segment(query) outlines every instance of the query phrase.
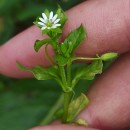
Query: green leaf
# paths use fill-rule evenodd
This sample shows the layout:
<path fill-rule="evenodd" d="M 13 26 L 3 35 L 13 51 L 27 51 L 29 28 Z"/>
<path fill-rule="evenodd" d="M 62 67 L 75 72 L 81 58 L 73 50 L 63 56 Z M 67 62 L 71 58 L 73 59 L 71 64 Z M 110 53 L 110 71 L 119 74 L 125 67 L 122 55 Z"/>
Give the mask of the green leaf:
<path fill-rule="evenodd" d="M 86 37 L 86 33 L 84 28 L 81 24 L 81 26 L 70 33 L 65 40 L 64 43 L 67 47 L 68 46 L 70 45 L 67 45 L 71 43 L 73 47 L 71 50 L 71 54 L 76 48 L 77 50 L 77 48 Z"/>
<path fill-rule="evenodd" d="M 91 80 L 93 80 L 96 74 L 101 74 L 102 72 L 103 65 L 102 60 L 97 60 L 95 61 L 89 65 L 86 65 L 81 68 L 77 69 L 77 71 L 76 71 L 74 79 L 72 81 L 72 87 L 73 87 L 77 84 L 80 79 Z"/>
<path fill-rule="evenodd" d="M 37 66 L 32 68 L 28 68 L 24 66 L 19 63 L 17 63 L 18 67 L 22 70 L 28 71 L 32 73 L 34 74 L 32 75 L 34 75 L 36 79 L 41 80 L 55 79 L 59 79 L 58 71 L 57 70 L 55 66 L 49 67 L 50 68 L 45 68 L 42 66 Z"/>
<path fill-rule="evenodd" d="M 45 9 L 44 13 L 45 13 L 48 18 L 49 18 L 50 11 L 47 9 Z"/>
<path fill-rule="evenodd" d="M 62 43 L 58 46 L 60 46 L 60 49 L 62 53 L 65 57 L 70 57 L 73 47 L 73 46 L 72 42 L 68 42 L 67 44 L 63 43 Z"/>
<path fill-rule="evenodd" d="M 41 47 L 47 43 L 53 44 L 53 41 L 50 39 L 46 39 L 42 40 L 36 40 L 34 47 L 35 51 L 38 52 Z"/>
<path fill-rule="evenodd" d="M 58 9 L 56 13 L 57 14 L 59 19 L 60 19 L 61 28 L 63 28 L 64 25 L 67 20 L 67 16 L 66 15 L 60 6 L 58 4 Z"/>
<path fill-rule="evenodd" d="M 79 97 L 72 101 L 69 106 L 68 113 L 67 122 L 71 122 L 74 121 L 75 117 L 89 104 L 89 99 L 86 97 L 87 96 L 82 93 Z"/>

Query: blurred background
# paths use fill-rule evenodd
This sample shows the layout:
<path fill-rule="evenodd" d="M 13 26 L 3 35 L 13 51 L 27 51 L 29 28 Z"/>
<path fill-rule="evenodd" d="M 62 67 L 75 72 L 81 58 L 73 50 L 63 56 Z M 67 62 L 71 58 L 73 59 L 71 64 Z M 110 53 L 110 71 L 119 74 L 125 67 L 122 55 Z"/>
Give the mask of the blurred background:
<path fill-rule="evenodd" d="M 55 82 L 51 80 L 47 81 L 38 81 L 34 79 L 14 79 L 0 75 L 0 130 L 27 130 L 27 129 L 40 124 L 42 120 L 46 119 L 46 117 L 49 111 L 54 107 L 57 100 L 61 93 L 61 90 Z M 47 9 L 54 10 L 57 8 L 57 3 L 65 10 L 66 10 L 82 2 L 84 0 L 0 0 L 0 45 L 4 44 L 5 42 L 18 33 L 32 25 L 33 22 L 38 15 L 40 15 L 43 10 L 47 8 Z M 76 88 L 78 92 L 82 92 L 86 91 L 89 86 L 92 82 L 85 81 L 81 81 L 77 86 Z"/>

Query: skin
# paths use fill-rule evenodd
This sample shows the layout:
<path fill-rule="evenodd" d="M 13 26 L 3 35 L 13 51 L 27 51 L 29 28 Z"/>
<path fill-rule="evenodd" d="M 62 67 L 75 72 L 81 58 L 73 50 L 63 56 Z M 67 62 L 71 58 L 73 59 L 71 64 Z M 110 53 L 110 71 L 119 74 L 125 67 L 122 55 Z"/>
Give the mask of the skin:
<path fill-rule="evenodd" d="M 121 55 L 119 57 L 108 70 L 104 72 L 92 86 L 87 95 L 91 101 L 89 105 L 79 116 L 87 120 L 88 123 L 91 128 L 88 128 L 71 125 L 55 125 L 35 127 L 29 130 L 62 130 L 94 130 L 98 129 L 103 130 L 130 130 L 130 68 L 129 70 L 130 63 L 130 8 L 130 0 L 89 0 L 67 11 L 66 13 L 68 16 L 68 20 L 64 28 L 64 33 L 61 39 L 62 41 L 68 33 L 72 30 L 77 27 L 82 23 L 87 29 L 88 37 L 79 48 L 74 52 L 79 56 L 93 56 L 98 53 L 99 54 L 112 51 L 117 52 Z M 49 64 L 43 54 L 43 50 L 42 49 L 37 53 L 34 52 L 33 46 L 36 39 L 40 39 L 42 38 L 40 30 L 37 27 L 33 26 L 13 38 L 4 45 L 0 47 L 0 58 L 2 62 L 0 65 L 0 73 L 9 76 L 19 78 L 26 77 L 30 77 L 32 76 L 28 73 L 20 71 L 16 66 L 16 61 L 18 61 L 24 65 L 30 67 L 40 64 L 41 65 L 48 66 Z M 53 50 L 49 49 L 50 55 L 53 55 Z"/>

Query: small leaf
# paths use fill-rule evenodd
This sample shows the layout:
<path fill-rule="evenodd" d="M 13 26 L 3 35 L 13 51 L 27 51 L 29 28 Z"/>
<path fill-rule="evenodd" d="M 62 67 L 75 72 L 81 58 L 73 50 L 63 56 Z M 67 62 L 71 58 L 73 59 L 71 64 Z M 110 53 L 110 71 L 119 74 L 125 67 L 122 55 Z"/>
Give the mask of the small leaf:
<path fill-rule="evenodd" d="M 58 9 L 56 13 L 57 14 L 59 19 L 60 19 L 61 28 L 63 28 L 64 25 L 67 20 L 67 16 L 66 15 L 60 6 L 58 4 Z"/>
<path fill-rule="evenodd" d="M 60 49 L 62 53 L 65 57 L 70 57 L 70 56 L 72 52 L 73 46 L 72 42 L 68 42 L 67 44 L 63 43 L 60 44 Z"/>
<path fill-rule="evenodd" d="M 68 48 L 67 48 L 66 44 L 62 43 L 58 46 L 60 46 L 60 49 L 63 54 L 65 54 Z"/>
<path fill-rule="evenodd" d="M 89 65 L 86 65 L 81 68 L 77 69 L 77 71 L 76 71 L 74 79 L 72 81 L 72 87 L 73 87 L 77 84 L 80 79 L 91 80 L 93 80 L 96 74 L 101 74 L 102 72 L 103 65 L 102 60 L 97 60 L 95 61 Z"/>
<path fill-rule="evenodd" d="M 43 26 L 38 24 L 40 16 L 39 15 L 33 23 L 38 27 L 41 29 L 42 27 Z"/>
<path fill-rule="evenodd" d="M 22 70 L 28 71 L 32 73 L 34 74 L 32 75 L 34 75 L 36 79 L 41 80 L 55 79 L 59 79 L 58 72 L 56 68 L 55 67 L 55 66 L 47 68 L 45 68 L 42 66 L 37 66 L 32 68 L 28 68 L 24 66 L 19 63 L 17 63 L 17 66 Z"/>
<path fill-rule="evenodd" d="M 38 52 L 41 47 L 45 44 L 48 43 L 53 44 L 53 41 L 50 39 L 45 39 L 43 40 L 36 40 L 34 47 L 35 51 Z"/>
<path fill-rule="evenodd" d="M 69 106 L 68 113 L 67 122 L 71 122 L 74 121 L 75 117 L 89 104 L 89 99 L 86 97 L 87 96 L 82 93 L 79 97 L 72 101 Z"/>
<path fill-rule="evenodd" d="M 45 9 L 44 13 L 45 13 L 48 18 L 49 18 L 50 13 L 48 9 Z"/>
<path fill-rule="evenodd" d="M 73 46 L 72 51 L 71 49 L 72 52 L 71 53 L 77 48 L 86 37 L 86 33 L 84 28 L 81 24 L 81 26 L 70 33 L 65 40 L 64 43 L 65 44 L 67 45 L 68 44 L 71 42 Z"/>

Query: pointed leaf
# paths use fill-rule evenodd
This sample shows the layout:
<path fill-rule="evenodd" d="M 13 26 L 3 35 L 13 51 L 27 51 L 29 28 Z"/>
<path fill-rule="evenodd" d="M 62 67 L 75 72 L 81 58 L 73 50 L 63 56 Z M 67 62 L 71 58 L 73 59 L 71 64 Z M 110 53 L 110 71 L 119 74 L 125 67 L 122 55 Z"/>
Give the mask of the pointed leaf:
<path fill-rule="evenodd" d="M 35 51 L 38 52 L 40 48 L 44 45 L 48 43 L 53 44 L 53 41 L 50 39 L 45 39 L 43 40 L 36 40 L 34 47 Z"/>
<path fill-rule="evenodd" d="M 67 44 L 63 43 L 60 44 L 60 49 L 62 53 L 65 57 L 70 57 L 71 54 L 73 49 L 73 45 L 72 42 L 68 42 Z"/>
<path fill-rule="evenodd" d="M 60 6 L 58 4 L 58 9 L 56 13 L 57 14 L 59 19 L 60 19 L 61 28 L 63 28 L 64 25 L 67 20 L 67 16 L 66 15 Z"/>
<path fill-rule="evenodd" d="M 81 68 L 77 69 L 74 79 L 72 81 L 72 85 L 73 87 L 77 84 L 80 79 L 91 80 L 93 80 L 96 74 L 101 74 L 102 72 L 103 65 L 102 60 L 97 60 L 95 61 L 89 65 L 86 65 Z"/>
<path fill-rule="evenodd" d="M 86 37 L 86 33 L 84 28 L 81 24 L 81 26 L 70 33 L 65 40 L 64 43 L 65 44 L 67 45 L 71 42 L 73 46 L 72 51 L 73 52 L 81 43 Z"/>
<path fill-rule="evenodd" d="M 53 66 L 54 67 L 45 68 L 42 66 L 37 66 L 32 68 L 28 68 L 24 66 L 19 63 L 17 63 L 18 67 L 22 70 L 28 71 L 32 73 L 34 74 L 32 75 L 34 75 L 36 79 L 41 80 L 55 79 L 59 79 L 58 73 L 57 69 Z"/>

